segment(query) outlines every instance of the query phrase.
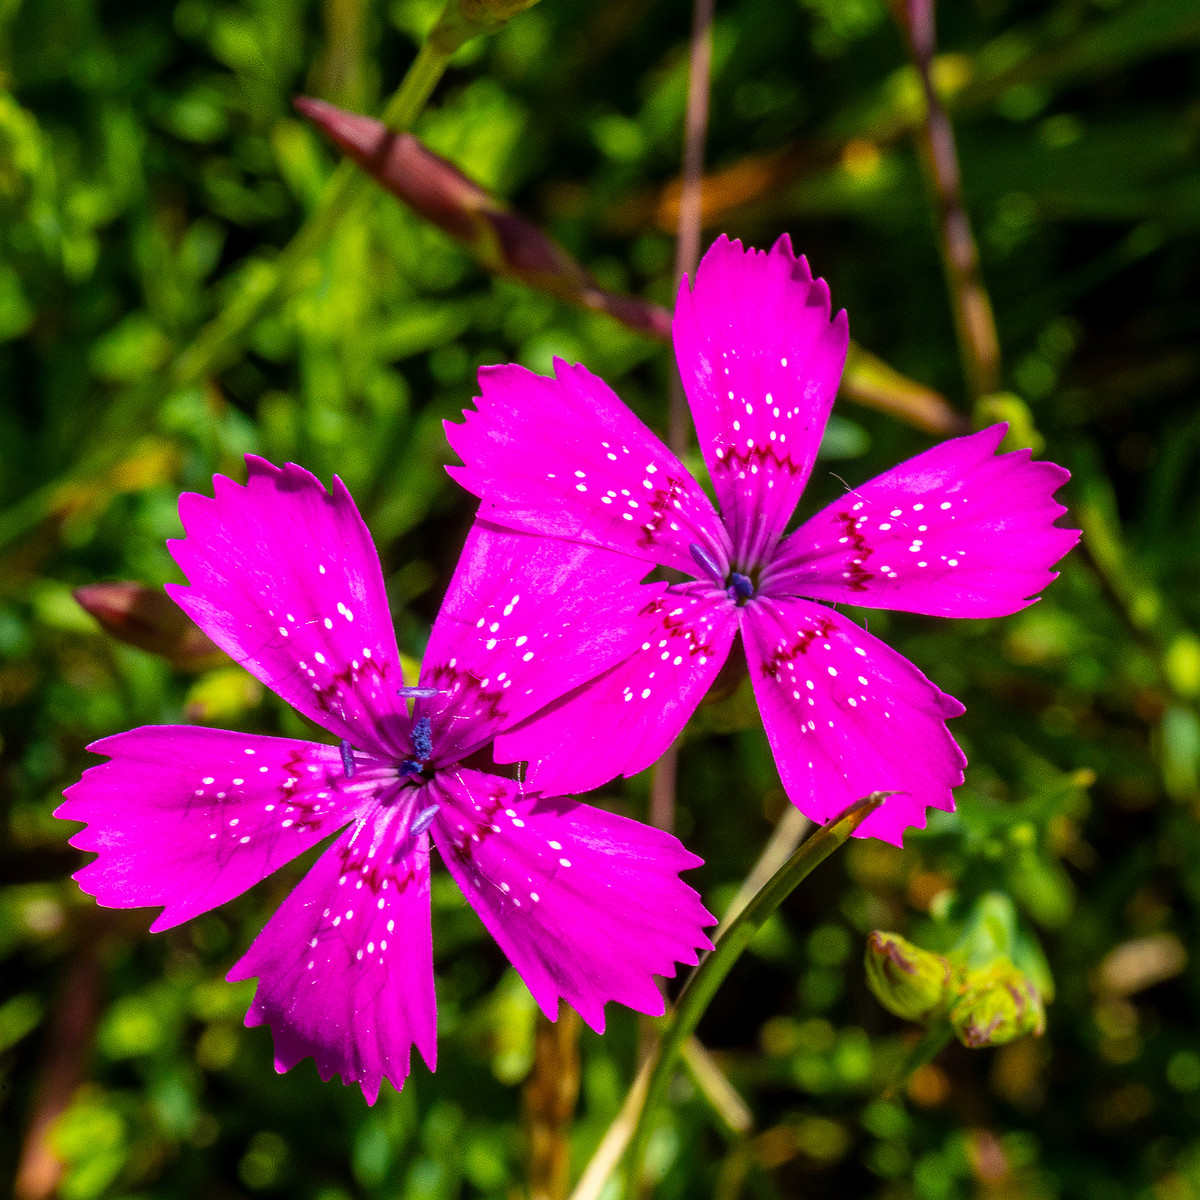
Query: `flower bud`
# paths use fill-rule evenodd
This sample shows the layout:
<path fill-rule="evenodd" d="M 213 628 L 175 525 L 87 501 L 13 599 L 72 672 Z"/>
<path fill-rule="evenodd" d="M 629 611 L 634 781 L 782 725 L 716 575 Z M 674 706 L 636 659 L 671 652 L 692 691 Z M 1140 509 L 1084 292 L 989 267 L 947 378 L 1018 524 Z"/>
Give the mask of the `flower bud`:
<path fill-rule="evenodd" d="M 950 962 L 944 956 L 925 951 L 895 934 L 875 931 L 869 935 L 864 959 L 868 984 L 880 1003 L 891 1012 L 907 1020 L 921 1021 L 946 1008 L 952 998 L 954 973 Z"/>
<path fill-rule="evenodd" d="M 950 1021 L 960 1041 L 971 1049 L 1004 1044 L 1028 1033 L 1040 1036 L 1045 1028 L 1045 1014 L 1042 996 L 1025 974 L 1015 968 L 1008 959 L 1000 959 L 987 968 L 966 973 L 961 993 L 951 1008 Z"/>
<path fill-rule="evenodd" d="M 161 588 L 151 588 L 135 582 L 117 581 L 80 586 L 72 593 L 82 608 L 92 615 L 109 635 L 120 641 L 166 658 L 180 670 L 191 671 L 206 669 L 227 660 L 225 655 L 167 595 Z"/>

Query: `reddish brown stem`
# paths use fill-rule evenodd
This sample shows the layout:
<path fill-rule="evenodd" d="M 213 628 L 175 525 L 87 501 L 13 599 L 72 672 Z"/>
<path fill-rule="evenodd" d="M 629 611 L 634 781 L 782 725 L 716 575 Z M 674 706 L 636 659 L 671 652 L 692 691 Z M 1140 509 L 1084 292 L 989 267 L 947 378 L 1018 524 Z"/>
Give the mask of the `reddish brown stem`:
<path fill-rule="evenodd" d="M 99 1012 L 101 974 L 98 943 L 107 919 L 103 914 L 90 913 L 80 931 L 75 954 L 67 969 L 60 996 L 47 1034 L 46 1047 L 33 1102 L 32 1114 L 20 1156 L 13 1194 L 16 1200 L 47 1200 L 56 1193 L 65 1167 L 52 1148 L 52 1131 L 83 1080 Z"/>

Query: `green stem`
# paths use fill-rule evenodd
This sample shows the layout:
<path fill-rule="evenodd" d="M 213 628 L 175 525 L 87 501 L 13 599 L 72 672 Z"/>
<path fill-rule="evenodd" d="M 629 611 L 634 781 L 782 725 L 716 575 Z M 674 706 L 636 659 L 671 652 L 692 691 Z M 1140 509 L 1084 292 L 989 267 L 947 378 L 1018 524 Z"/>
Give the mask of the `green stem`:
<path fill-rule="evenodd" d="M 325 244 L 359 199 L 371 192 L 373 180 L 344 158 L 325 184 L 312 213 L 271 265 L 264 270 L 251 270 L 239 290 L 190 345 L 171 363 L 164 386 L 155 389 L 149 398 L 151 406 L 166 395 L 195 385 L 224 365 L 246 331 L 278 295 L 289 290 L 303 265 Z M 394 132 L 404 132 L 413 126 L 459 45 L 429 36 L 384 110 L 381 121 Z M 144 397 L 138 406 L 147 405 Z"/>
<path fill-rule="evenodd" d="M 808 838 L 771 877 L 724 930 L 711 953 L 704 958 L 685 985 L 669 1017 L 667 1027 L 652 1058 L 644 1097 L 635 1121 L 631 1125 L 625 1193 L 632 1196 L 648 1132 L 648 1117 L 660 1102 L 686 1040 L 692 1035 L 715 993 L 747 946 L 788 895 L 822 862 L 839 847 L 892 793 L 878 792 L 856 802 L 835 819 Z"/>
<path fill-rule="evenodd" d="M 410 66 L 400 86 L 386 105 L 380 119 L 393 132 L 399 133 L 410 129 L 423 110 L 453 55 L 461 46 L 461 42 L 452 43 L 431 34 Z"/>

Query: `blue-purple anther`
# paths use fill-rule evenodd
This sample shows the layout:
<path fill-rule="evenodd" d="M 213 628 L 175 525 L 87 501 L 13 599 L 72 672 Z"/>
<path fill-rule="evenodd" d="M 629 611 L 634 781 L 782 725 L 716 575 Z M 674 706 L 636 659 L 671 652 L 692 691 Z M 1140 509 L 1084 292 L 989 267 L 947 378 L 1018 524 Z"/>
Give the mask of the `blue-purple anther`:
<path fill-rule="evenodd" d="M 724 577 L 716 561 L 706 549 L 697 543 L 690 543 L 689 549 L 691 556 L 703 572 L 715 583 L 719 586 L 724 586 Z"/>
<path fill-rule="evenodd" d="M 736 571 L 731 571 L 727 580 L 712 555 L 703 547 L 696 543 L 690 543 L 689 550 L 693 559 L 705 574 L 719 587 L 723 588 L 731 599 L 743 602 L 753 597 L 755 593 L 754 585 L 750 578 Z"/>
<path fill-rule="evenodd" d="M 348 779 L 353 778 L 356 769 L 356 765 L 353 756 L 353 751 L 350 742 L 343 738 L 340 743 L 340 753 L 345 776 Z"/>
<path fill-rule="evenodd" d="M 751 579 L 735 571 L 731 571 L 729 578 L 729 586 L 727 590 L 732 599 L 747 600 L 753 597 L 755 589 Z"/>
<path fill-rule="evenodd" d="M 436 697 L 439 693 L 438 689 L 432 687 L 418 686 L 404 686 L 396 689 L 396 695 L 402 698 L 409 699 L 414 699 L 431 698 Z"/>
<path fill-rule="evenodd" d="M 414 755 L 414 759 L 403 761 L 400 766 L 400 775 L 421 776 L 424 770 L 425 764 L 431 755 L 432 749 L 431 718 L 421 716 L 414 724 L 410 735 Z"/>
<path fill-rule="evenodd" d="M 414 723 L 411 734 L 411 740 L 415 757 L 422 762 L 427 761 L 431 755 L 432 751 L 431 720 L 427 715 L 420 718 Z"/>
<path fill-rule="evenodd" d="M 416 836 L 426 831 L 439 811 L 440 805 L 434 804 L 423 810 L 415 816 L 409 830 L 410 836 Z"/>

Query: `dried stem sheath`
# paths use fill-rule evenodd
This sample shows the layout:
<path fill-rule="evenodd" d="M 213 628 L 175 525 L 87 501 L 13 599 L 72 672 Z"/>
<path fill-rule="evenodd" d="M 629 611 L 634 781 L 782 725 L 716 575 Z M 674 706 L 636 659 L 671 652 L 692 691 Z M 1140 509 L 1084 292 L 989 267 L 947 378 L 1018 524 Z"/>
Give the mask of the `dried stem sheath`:
<path fill-rule="evenodd" d="M 579 1092 L 580 1072 L 579 1038 L 581 1018 L 564 1004 L 555 1023 L 539 1012 L 536 1023 L 534 1065 L 523 1091 L 529 1162 L 529 1200 L 565 1200 L 569 1189 L 570 1146 L 569 1134 Z"/>

